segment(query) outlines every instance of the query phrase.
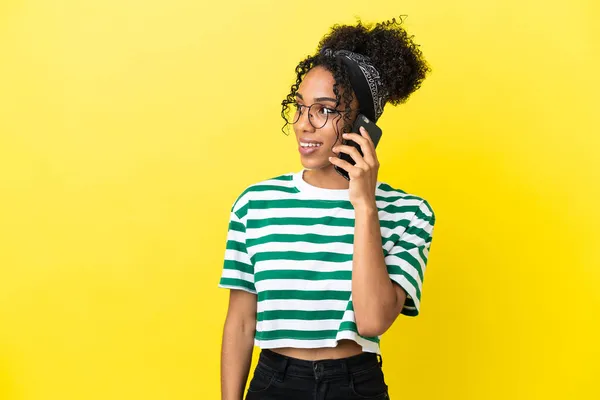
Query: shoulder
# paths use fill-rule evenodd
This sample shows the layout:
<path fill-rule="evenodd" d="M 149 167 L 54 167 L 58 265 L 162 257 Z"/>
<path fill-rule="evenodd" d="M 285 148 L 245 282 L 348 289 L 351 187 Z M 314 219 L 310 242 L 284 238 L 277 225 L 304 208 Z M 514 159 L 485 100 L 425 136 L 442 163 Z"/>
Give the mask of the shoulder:
<path fill-rule="evenodd" d="M 391 212 L 404 212 L 411 210 L 416 215 L 420 215 L 434 222 L 435 220 L 435 214 L 433 208 L 428 200 L 416 194 L 405 191 L 386 182 L 380 182 L 380 183 L 376 191 L 377 200 L 384 203 L 383 210 Z"/>
<path fill-rule="evenodd" d="M 238 194 L 232 206 L 231 211 L 236 213 L 241 218 L 241 214 L 245 214 L 251 201 L 272 198 L 276 198 L 281 195 L 282 192 L 294 192 L 295 190 L 293 183 L 293 172 L 289 172 L 279 175 L 270 177 L 248 185 Z"/>

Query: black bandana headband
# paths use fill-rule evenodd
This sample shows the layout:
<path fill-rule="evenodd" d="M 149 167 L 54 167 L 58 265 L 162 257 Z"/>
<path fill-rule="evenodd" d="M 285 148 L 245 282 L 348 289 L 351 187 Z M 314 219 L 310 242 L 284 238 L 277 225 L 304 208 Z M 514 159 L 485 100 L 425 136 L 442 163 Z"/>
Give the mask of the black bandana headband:
<path fill-rule="evenodd" d="M 377 121 L 383 112 L 383 108 L 387 99 L 387 94 L 385 90 L 379 73 L 372 63 L 369 57 L 347 50 L 338 50 L 334 51 L 329 48 L 323 48 L 320 53 L 329 57 L 335 57 L 344 63 L 348 70 L 351 84 L 360 105 L 360 112 L 373 121 Z"/>

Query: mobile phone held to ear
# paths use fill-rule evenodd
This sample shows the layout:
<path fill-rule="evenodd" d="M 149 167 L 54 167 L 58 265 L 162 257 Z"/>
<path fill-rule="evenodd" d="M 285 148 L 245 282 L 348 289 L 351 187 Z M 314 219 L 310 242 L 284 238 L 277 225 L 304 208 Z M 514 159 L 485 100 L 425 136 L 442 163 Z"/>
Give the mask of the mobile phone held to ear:
<path fill-rule="evenodd" d="M 382 130 L 372 121 L 362 114 L 359 114 L 356 119 L 351 132 L 361 134 L 359 129 L 361 126 L 366 129 L 376 148 L 382 135 Z M 350 145 L 356 148 L 363 157 L 364 155 L 359 144 L 351 140 L 342 139 L 342 145 Z M 340 167 L 334 164 L 334 169 L 349 182 L 350 178 L 347 171 Z M 340 152 L 338 157 L 348 162 L 352 165 L 357 164 L 350 155 Z"/>

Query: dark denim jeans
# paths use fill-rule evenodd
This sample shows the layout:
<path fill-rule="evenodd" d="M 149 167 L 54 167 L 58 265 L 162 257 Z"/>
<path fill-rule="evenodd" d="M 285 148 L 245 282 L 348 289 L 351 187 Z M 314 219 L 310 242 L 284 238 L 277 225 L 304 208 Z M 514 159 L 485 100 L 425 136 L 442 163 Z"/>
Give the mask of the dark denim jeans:
<path fill-rule="evenodd" d="M 260 357 L 246 396 L 246 400 L 346 400 L 363 399 L 380 400 L 389 399 L 387 386 L 384 379 L 382 368 L 382 359 L 376 353 L 365 353 L 347 358 L 315 361 L 302 360 L 283 356 L 270 350 L 266 349 L 261 351 Z"/>

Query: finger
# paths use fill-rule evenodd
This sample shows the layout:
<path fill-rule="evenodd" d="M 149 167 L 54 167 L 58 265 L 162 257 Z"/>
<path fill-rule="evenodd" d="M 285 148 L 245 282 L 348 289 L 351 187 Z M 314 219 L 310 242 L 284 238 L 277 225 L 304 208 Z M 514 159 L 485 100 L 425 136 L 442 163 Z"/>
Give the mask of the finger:
<path fill-rule="evenodd" d="M 369 132 L 368 131 L 364 126 L 361 126 L 359 129 L 360 132 L 359 133 L 365 137 L 367 138 L 367 139 L 373 146 L 374 148 L 374 144 L 371 137 Z M 368 123 L 369 121 L 367 117 L 363 116 L 362 119 L 363 117 L 364 122 Z"/>
<path fill-rule="evenodd" d="M 351 178 L 354 177 L 358 176 L 358 174 L 361 170 L 357 167 L 344 160 L 337 157 L 329 157 L 330 162 L 335 165 L 336 165 L 341 168 L 348 172 L 348 174 Z"/>
<path fill-rule="evenodd" d="M 351 132 L 349 133 L 345 133 L 341 136 L 345 139 L 354 141 L 361 146 L 361 149 L 365 147 L 370 145 L 370 143 L 367 138 L 357 133 L 353 133 Z"/>
<path fill-rule="evenodd" d="M 368 166 L 363 157 L 355 147 L 348 145 L 336 145 L 332 150 L 337 153 L 344 153 L 349 155 L 355 162 L 357 166 L 363 168 Z"/>
<path fill-rule="evenodd" d="M 343 134 L 343 138 L 347 140 L 351 140 L 355 142 L 360 146 L 363 153 L 363 157 L 365 161 L 370 165 L 375 165 L 377 162 L 377 158 L 375 149 L 373 144 L 366 138 L 362 136 L 354 133 Z"/>

